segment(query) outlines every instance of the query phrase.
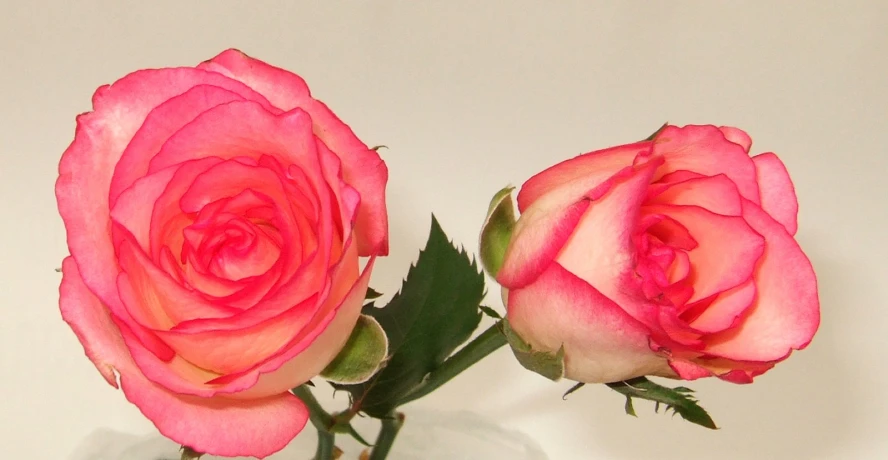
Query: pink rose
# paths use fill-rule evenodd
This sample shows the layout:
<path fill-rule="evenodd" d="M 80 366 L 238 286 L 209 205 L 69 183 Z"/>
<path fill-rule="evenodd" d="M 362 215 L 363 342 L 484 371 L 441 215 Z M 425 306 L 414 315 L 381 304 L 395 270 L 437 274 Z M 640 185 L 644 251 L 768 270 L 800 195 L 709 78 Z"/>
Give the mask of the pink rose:
<path fill-rule="evenodd" d="M 194 68 L 142 69 L 96 91 L 91 112 L 78 116 L 75 140 L 62 156 L 56 192 L 71 254 L 63 263 L 60 306 L 64 317 L 107 382 L 122 391 L 167 437 L 202 452 L 226 456 L 266 456 L 282 448 L 304 427 L 308 414 L 304 404 L 288 391 L 317 375 L 340 351 L 358 319 L 374 258 L 388 252 L 384 189 L 388 174 L 384 162 L 323 104 L 312 97 L 302 78 L 231 49 Z M 362 273 L 358 256 L 370 256 Z"/>
<path fill-rule="evenodd" d="M 794 239 L 798 206 L 792 183 L 782 162 L 772 152 L 749 157 L 751 141 L 746 133 L 736 128 L 707 126 L 667 127 L 651 140 L 588 153 L 553 166 L 525 182 L 517 198 L 521 216 L 515 226 L 497 279 L 506 290 L 508 317 L 512 329 L 536 350 L 555 351 L 564 346 L 566 377 L 583 382 L 613 382 L 644 375 L 657 375 L 691 380 L 714 375 L 731 382 L 747 383 L 810 342 L 819 324 L 819 306 L 815 276 L 811 264 Z"/>

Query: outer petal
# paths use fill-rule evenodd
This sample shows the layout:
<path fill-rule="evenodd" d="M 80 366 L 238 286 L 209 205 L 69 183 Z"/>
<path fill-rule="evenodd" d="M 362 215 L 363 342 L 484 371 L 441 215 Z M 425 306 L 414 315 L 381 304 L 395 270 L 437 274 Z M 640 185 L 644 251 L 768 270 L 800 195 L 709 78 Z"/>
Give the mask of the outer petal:
<path fill-rule="evenodd" d="M 510 291 L 508 298 L 508 318 L 513 329 L 536 350 L 556 351 L 563 345 L 565 350 L 566 378 L 589 383 L 611 382 L 648 374 L 671 374 L 665 358 L 654 353 L 649 346 L 650 333 L 645 326 L 633 318 L 600 292 L 555 262 L 533 283 L 524 288 Z"/>
<path fill-rule="evenodd" d="M 653 154 L 666 156 L 666 162 L 658 172 L 658 178 L 678 170 L 687 170 L 710 176 L 725 174 L 736 184 L 741 196 L 754 202 L 759 203 L 759 193 L 757 183 L 756 168 L 743 147 L 727 139 L 722 131 L 713 126 L 698 126 L 691 125 L 684 127 L 668 126 L 660 132 L 654 140 Z"/>
<path fill-rule="evenodd" d="M 242 84 L 219 74 L 188 68 L 137 71 L 110 85 L 99 87 L 93 98 L 94 111 L 78 116 L 75 139 L 63 155 L 59 168 L 59 177 L 56 183 L 56 195 L 60 213 L 65 223 L 69 249 L 81 268 L 84 281 L 105 303 L 119 302 L 116 296 L 116 263 L 111 239 L 108 195 L 114 169 L 126 147 L 150 111 L 163 102 L 199 84 L 210 84 L 235 91 L 248 89 Z"/>
<path fill-rule="evenodd" d="M 574 193 L 574 199 L 589 190 L 604 182 L 612 176 L 626 167 L 632 165 L 633 161 L 638 155 L 650 154 L 652 142 L 640 142 L 587 153 L 557 164 L 533 176 L 523 184 L 517 198 L 519 209 L 522 213 L 541 197 L 557 189 L 570 188 L 578 188 L 579 194 Z"/>
<path fill-rule="evenodd" d="M 513 231 L 512 238 L 507 248 L 502 266 L 496 280 L 503 286 L 510 289 L 520 288 L 532 282 L 552 263 L 570 237 L 590 203 L 589 199 L 583 199 L 564 208 L 547 211 L 540 208 L 532 209 L 522 215 Z"/>
<path fill-rule="evenodd" d="M 707 352 L 734 360 L 768 361 L 784 359 L 792 349 L 802 349 L 811 341 L 819 325 L 820 317 L 816 278 L 811 264 L 797 243 L 782 225 L 753 203 L 745 201 L 743 206 L 744 216 L 753 229 L 765 237 L 766 248 L 756 271 L 755 279 L 758 293 L 755 303 L 749 310 L 736 328 L 711 336 L 707 340 Z"/>
<path fill-rule="evenodd" d="M 638 226 L 640 205 L 644 198 L 650 181 L 662 159 L 654 158 L 653 160 L 638 166 L 636 170 L 618 183 L 599 200 L 592 202 L 579 224 L 556 259 L 558 263 L 600 291 L 628 311 L 631 316 L 650 327 L 655 327 L 659 322 L 656 306 L 643 302 L 640 288 L 629 284 L 638 278 L 634 273 L 636 250 L 632 237 Z"/>
<path fill-rule="evenodd" d="M 565 243 L 581 241 L 574 234 L 581 229 L 577 226 L 587 219 L 586 215 L 592 213 L 591 208 L 599 209 L 593 214 L 602 215 L 615 206 L 628 206 L 620 210 L 616 219 L 628 218 L 625 222 L 620 221 L 620 238 L 631 233 L 638 218 L 637 207 L 643 199 L 646 188 L 657 166 L 662 163 L 662 159 L 653 159 L 637 167 L 628 166 L 607 177 L 578 178 L 567 185 L 552 190 L 538 198 L 521 216 L 516 225 L 497 279 L 500 284 L 509 289 L 519 288 L 533 281 L 557 257 L 571 257 L 570 250 L 565 247 Z M 628 198 L 622 195 L 626 190 L 625 181 L 634 184 L 631 188 L 632 197 Z M 620 250 L 630 250 L 630 241 L 626 239 L 627 246 L 620 246 Z M 630 200 L 629 204 L 621 203 L 624 199 Z M 646 171 L 641 175 L 637 170 Z M 612 195 L 620 195 L 616 200 Z"/>
<path fill-rule="evenodd" d="M 695 380 L 699 378 L 714 376 L 726 381 L 739 384 L 753 383 L 753 378 L 774 367 L 775 362 L 743 362 L 717 358 L 678 358 L 670 360 L 670 366 L 682 380 Z"/>
<path fill-rule="evenodd" d="M 366 293 L 375 258 L 370 258 L 360 277 L 347 293 L 337 308 L 331 321 L 323 327 L 323 332 L 319 335 L 305 348 L 295 354 L 293 349 L 282 355 L 274 362 L 270 361 L 257 369 L 258 381 L 247 390 L 232 396 L 249 398 L 270 394 L 302 384 L 320 373 L 336 356 L 345 344 L 358 319 Z"/>
<path fill-rule="evenodd" d="M 791 235 L 795 235 L 797 228 L 798 203 L 793 184 L 786 168 L 780 159 L 774 153 L 763 153 L 752 158 L 756 168 L 761 197 L 761 207 L 777 221 L 781 223 Z"/>
<path fill-rule="evenodd" d="M 220 398 L 207 399 L 177 395 L 149 382 L 134 364 L 122 340 L 120 333 L 102 303 L 85 285 L 72 258 L 68 257 L 63 264 L 64 277 L 60 289 L 62 314 L 82 343 L 88 355 L 109 383 L 115 386 L 114 371 L 119 373 L 122 388 L 128 400 L 135 404 L 157 427 L 161 433 L 173 440 L 202 452 L 225 456 L 248 456 L 265 457 L 281 449 L 301 431 L 308 419 L 308 412 L 303 403 L 291 394 L 287 393 L 257 400 L 245 401 Z"/>
<path fill-rule="evenodd" d="M 351 129 L 338 118 L 326 105 L 312 98 L 304 80 L 292 73 L 252 58 L 237 50 L 227 50 L 211 60 L 201 64 L 200 68 L 221 73 L 241 81 L 268 97 L 273 104 L 286 112 L 298 107 L 309 113 L 314 123 L 314 132 L 328 147 L 342 159 L 343 174 L 345 181 L 357 190 L 362 197 L 356 225 L 359 254 L 363 256 L 388 254 L 388 230 L 385 194 L 385 187 L 388 177 L 387 167 L 378 154 L 357 138 Z"/>

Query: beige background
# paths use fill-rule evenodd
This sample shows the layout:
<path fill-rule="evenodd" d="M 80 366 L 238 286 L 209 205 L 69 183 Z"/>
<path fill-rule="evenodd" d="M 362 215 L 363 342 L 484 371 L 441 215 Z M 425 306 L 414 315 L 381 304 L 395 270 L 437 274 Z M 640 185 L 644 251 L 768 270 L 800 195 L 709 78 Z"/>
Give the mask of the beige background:
<path fill-rule="evenodd" d="M 73 136 L 75 114 L 88 110 L 93 89 L 138 68 L 195 64 L 230 46 L 302 74 L 313 88 L 367 143 L 389 145 L 392 255 L 377 266 L 373 286 L 391 294 L 426 235 L 432 210 L 452 237 L 473 250 L 488 196 L 507 183 L 517 183 L 550 164 L 582 152 L 644 137 L 663 122 L 730 124 L 747 129 L 755 139 L 754 150 L 778 152 L 791 170 L 801 203 L 799 239 L 814 262 L 820 281 L 824 322 L 813 344 L 748 387 L 708 380 L 692 384 L 722 429 L 714 433 L 653 412 L 651 406 L 638 402 L 639 419 L 622 415 L 623 398 L 602 386 L 588 387 L 562 402 L 568 383 L 553 384 L 522 370 L 505 349 L 417 406 L 474 410 L 532 434 L 553 459 L 887 459 L 888 295 L 886 228 L 888 108 L 888 1 L 612 2 L 476 1 L 228 2 L 154 1 L 150 2 L 72 1 L 35 2 L 3 0 L 0 21 L 0 339 L 0 457 L 64 459 L 81 439 L 98 427 L 148 434 L 153 426 L 99 377 L 57 312 L 58 267 L 67 250 L 52 191 L 58 158 Z"/>

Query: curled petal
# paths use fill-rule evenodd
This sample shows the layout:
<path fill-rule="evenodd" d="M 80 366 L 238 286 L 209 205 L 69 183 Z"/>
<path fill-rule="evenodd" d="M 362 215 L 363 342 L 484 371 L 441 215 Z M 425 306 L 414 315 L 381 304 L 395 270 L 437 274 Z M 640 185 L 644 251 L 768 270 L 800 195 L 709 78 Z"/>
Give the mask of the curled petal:
<path fill-rule="evenodd" d="M 748 153 L 749 153 L 752 144 L 752 140 L 746 132 L 740 129 L 732 127 L 723 126 L 718 128 L 728 141 L 732 142 L 740 146 Z"/>

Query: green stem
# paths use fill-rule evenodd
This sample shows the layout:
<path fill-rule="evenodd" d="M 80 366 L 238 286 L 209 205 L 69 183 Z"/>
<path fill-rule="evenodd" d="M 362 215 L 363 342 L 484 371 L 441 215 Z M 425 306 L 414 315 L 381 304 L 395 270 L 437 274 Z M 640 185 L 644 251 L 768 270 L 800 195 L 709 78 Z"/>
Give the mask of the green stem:
<path fill-rule="evenodd" d="M 332 415 L 325 411 L 309 389 L 307 385 L 302 385 L 292 390 L 295 395 L 304 403 L 309 410 L 309 419 L 318 432 L 318 444 L 314 460 L 330 460 L 334 459 L 335 447 L 335 434 L 329 430 L 334 425 L 334 419 Z"/>
<path fill-rule="evenodd" d="M 501 321 L 497 322 L 449 358 L 440 366 L 428 375 L 427 379 L 418 387 L 399 400 L 402 405 L 420 398 L 430 393 L 449 381 L 462 372 L 496 350 L 507 344 L 507 340 L 501 329 Z"/>
<path fill-rule="evenodd" d="M 335 445 L 335 435 L 328 431 L 318 430 L 318 443 L 314 460 L 331 460 L 335 458 L 334 454 L 336 450 Z"/>
<path fill-rule="evenodd" d="M 368 460 L 385 460 L 394 442 L 396 437 L 404 422 L 405 418 L 402 413 L 393 413 L 381 420 L 382 425 L 380 432 L 372 449 Z"/>

